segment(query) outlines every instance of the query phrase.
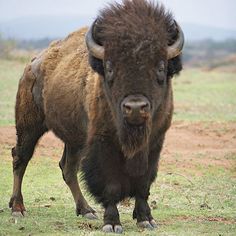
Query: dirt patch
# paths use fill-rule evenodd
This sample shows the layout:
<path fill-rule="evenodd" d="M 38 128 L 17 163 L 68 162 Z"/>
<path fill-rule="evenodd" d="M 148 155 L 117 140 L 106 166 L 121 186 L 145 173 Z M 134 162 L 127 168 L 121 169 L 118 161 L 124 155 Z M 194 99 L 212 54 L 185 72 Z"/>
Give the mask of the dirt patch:
<path fill-rule="evenodd" d="M 16 133 L 14 125 L 9 127 L 0 127 L 0 145 L 5 145 L 14 146 L 16 142 Z M 63 146 L 61 140 L 56 137 L 52 132 L 48 132 L 40 139 L 38 147 L 45 148 L 55 147 L 55 148 Z"/>
<path fill-rule="evenodd" d="M 160 163 L 160 169 L 167 171 L 173 166 L 177 166 L 180 169 L 195 168 L 197 173 L 197 166 L 199 165 L 208 167 L 209 166 L 220 166 L 224 168 L 230 169 L 236 172 L 235 168 L 236 164 L 236 122 L 220 123 L 215 123 L 207 122 L 209 123 L 200 122 L 196 123 L 182 122 L 174 122 L 167 134 L 166 139 L 162 153 L 162 157 Z M 63 143 L 51 132 L 47 132 L 40 141 L 35 154 L 37 156 L 44 156 L 53 157 L 57 162 L 60 158 L 63 150 Z M 15 128 L 13 127 L 0 127 L 0 147 L 11 150 L 9 149 L 14 146 L 16 137 L 15 136 Z"/>
<path fill-rule="evenodd" d="M 48 132 L 40 139 L 35 152 L 34 156 L 43 156 L 52 157 L 56 160 L 59 160 L 62 155 L 63 149 L 64 146 L 62 141 L 58 138 L 51 132 Z M 9 127 L 0 127 L 0 147 L 11 150 L 11 148 L 15 145 L 16 141 L 16 134 L 15 127 L 11 126 Z"/>
<path fill-rule="evenodd" d="M 233 170 L 235 166 L 236 162 L 236 122 L 222 123 L 206 123 L 200 122 L 196 123 L 180 122 L 173 122 L 171 129 L 167 132 L 166 141 L 162 153 L 162 157 L 160 163 L 160 169 L 167 169 L 174 164 L 176 166 L 181 167 L 186 169 L 191 168 L 195 168 L 199 165 L 208 167 L 211 166 L 216 167 L 220 166 L 224 168 Z"/>

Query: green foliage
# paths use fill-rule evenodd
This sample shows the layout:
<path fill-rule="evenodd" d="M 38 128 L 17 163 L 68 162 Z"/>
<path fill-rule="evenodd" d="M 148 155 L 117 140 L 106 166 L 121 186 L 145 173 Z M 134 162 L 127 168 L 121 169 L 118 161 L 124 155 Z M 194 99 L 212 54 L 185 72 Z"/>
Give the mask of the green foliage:
<path fill-rule="evenodd" d="M 205 40 L 193 42 L 187 42 L 185 45 L 183 53 L 183 59 L 185 64 L 198 67 L 212 68 L 212 65 L 216 63 L 217 63 L 218 60 L 220 62 L 218 66 L 221 66 L 221 61 L 227 60 L 231 55 L 235 55 L 236 53 L 236 40 L 232 39 L 230 39 L 223 41 L 216 41 L 209 39 L 210 40 Z M 234 59 L 234 61 L 230 62 L 236 67 L 236 63 Z"/>
<path fill-rule="evenodd" d="M 15 61 L 1 60 L 0 58 L 0 125 L 13 125 L 14 123 L 14 106 L 16 97 L 16 93 L 18 85 L 18 82 L 23 72 L 24 66 L 25 65 L 20 62 Z"/>
<path fill-rule="evenodd" d="M 173 84 L 174 90 L 175 110 L 174 117 L 175 120 L 208 121 L 236 121 L 236 81 L 235 74 L 231 73 L 211 72 L 205 72 L 198 69 L 189 69 L 182 72 L 181 76 L 173 79 L 174 85 Z"/>
<path fill-rule="evenodd" d="M 12 51 L 16 46 L 16 41 L 12 39 L 4 39 L 0 33 L 0 58 L 9 59 L 10 57 L 10 55 Z"/>
<path fill-rule="evenodd" d="M 224 51 L 230 53 L 236 53 L 236 40 L 234 39 L 228 39 L 224 41 L 215 41 L 211 39 L 206 39 L 208 40 L 204 40 L 192 42 L 187 42 L 185 46 L 185 50 L 192 50 L 211 51 Z"/>
<path fill-rule="evenodd" d="M 27 50 L 33 50 L 38 49 L 36 50 L 41 50 L 49 46 L 49 44 L 55 39 L 45 38 L 41 38 L 43 39 L 39 39 L 23 40 L 18 40 L 16 43 L 17 48 Z"/>

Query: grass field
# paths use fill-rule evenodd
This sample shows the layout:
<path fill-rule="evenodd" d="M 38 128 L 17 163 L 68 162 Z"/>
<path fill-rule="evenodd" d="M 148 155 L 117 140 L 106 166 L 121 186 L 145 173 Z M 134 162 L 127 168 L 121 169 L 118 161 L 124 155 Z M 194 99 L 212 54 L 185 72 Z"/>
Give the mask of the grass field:
<path fill-rule="evenodd" d="M 139 230 L 131 217 L 134 203 L 132 199 L 119 205 L 121 220 L 127 235 L 235 235 L 236 231 L 236 114 L 236 75 L 231 73 L 209 72 L 193 69 L 186 69 L 179 77 L 174 79 L 175 111 L 173 128 L 167 138 L 167 145 L 164 149 L 158 177 L 151 189 L 150 203 L 153 210 L 153 214 L 159 224 L 159 228 L 155 231 Z M 0 175 L 0 235 L 101 235 L 103 209 L 92 200 L 91 196 L 86 195 L 92 205 L 98 212 L 99 220 L 91 221 L 75 216 L 74 203 L 69 190 L 63 182 L 58 164 L 62 149 L 61 145 L 54 144 L 50 146 L 48 138 L 43 145 L 39 146 L 40 152 L 36 152 L 35 156 L 30 163 L 25 175 L 23 190 L 25 204 L 28 211 L 26 218 L 12 218 L 8 204 L 12 189 L 12 171 L 10 151 L 15 139 L 13 130 L 14 120 L 14 104 L 18 81 L 23 71 L 24 66 L 23 62 L 0 60 Z M 13 133 L 8 135 L 8 131 Z"/>

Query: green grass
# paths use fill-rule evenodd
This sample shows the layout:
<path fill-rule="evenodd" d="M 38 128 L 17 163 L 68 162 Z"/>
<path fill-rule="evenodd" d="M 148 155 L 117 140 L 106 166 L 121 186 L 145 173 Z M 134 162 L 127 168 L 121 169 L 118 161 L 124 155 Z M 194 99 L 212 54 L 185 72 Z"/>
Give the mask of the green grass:
<path fill-rule="evenodd" d="M 232 73 L 206 72 L 199 70 L 188 69 L 183 71 L 180 76 L 174 79 L 174 85 L 175 111 L 174 120 L 200 121 L 236 121 L 236 75 Z"/>
<path fill-rule="evenodd" d="M 12 61 L 4 60 L 0 59 L 0 125 L 10 125 L 14 124 L 14 108 L 16 96 L 17 86 L 18 88 L 18 82 L 20 78 L 23 73 L 24 68 L 24 64 L 22 62 L 18 61 Z"/>

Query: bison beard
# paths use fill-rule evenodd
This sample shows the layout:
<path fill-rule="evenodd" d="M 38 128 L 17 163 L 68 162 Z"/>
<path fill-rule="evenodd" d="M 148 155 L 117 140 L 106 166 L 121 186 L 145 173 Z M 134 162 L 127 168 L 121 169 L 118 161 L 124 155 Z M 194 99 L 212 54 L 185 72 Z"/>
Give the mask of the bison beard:
<path fill-rule="evenodd" d="M 150 122 L 146 122 L 144 125 L 140 126 L 130 125 L 125 121 L 124 121 L 121 128 L 119 129 L 118 130 L 118 134 L 123 152 L 125 157 L 128 159 L 134 158 L 136 156 L 135 154 L 139 152 L 143 149 L 145 149 L 149 141 L 151 126 Z"/>

